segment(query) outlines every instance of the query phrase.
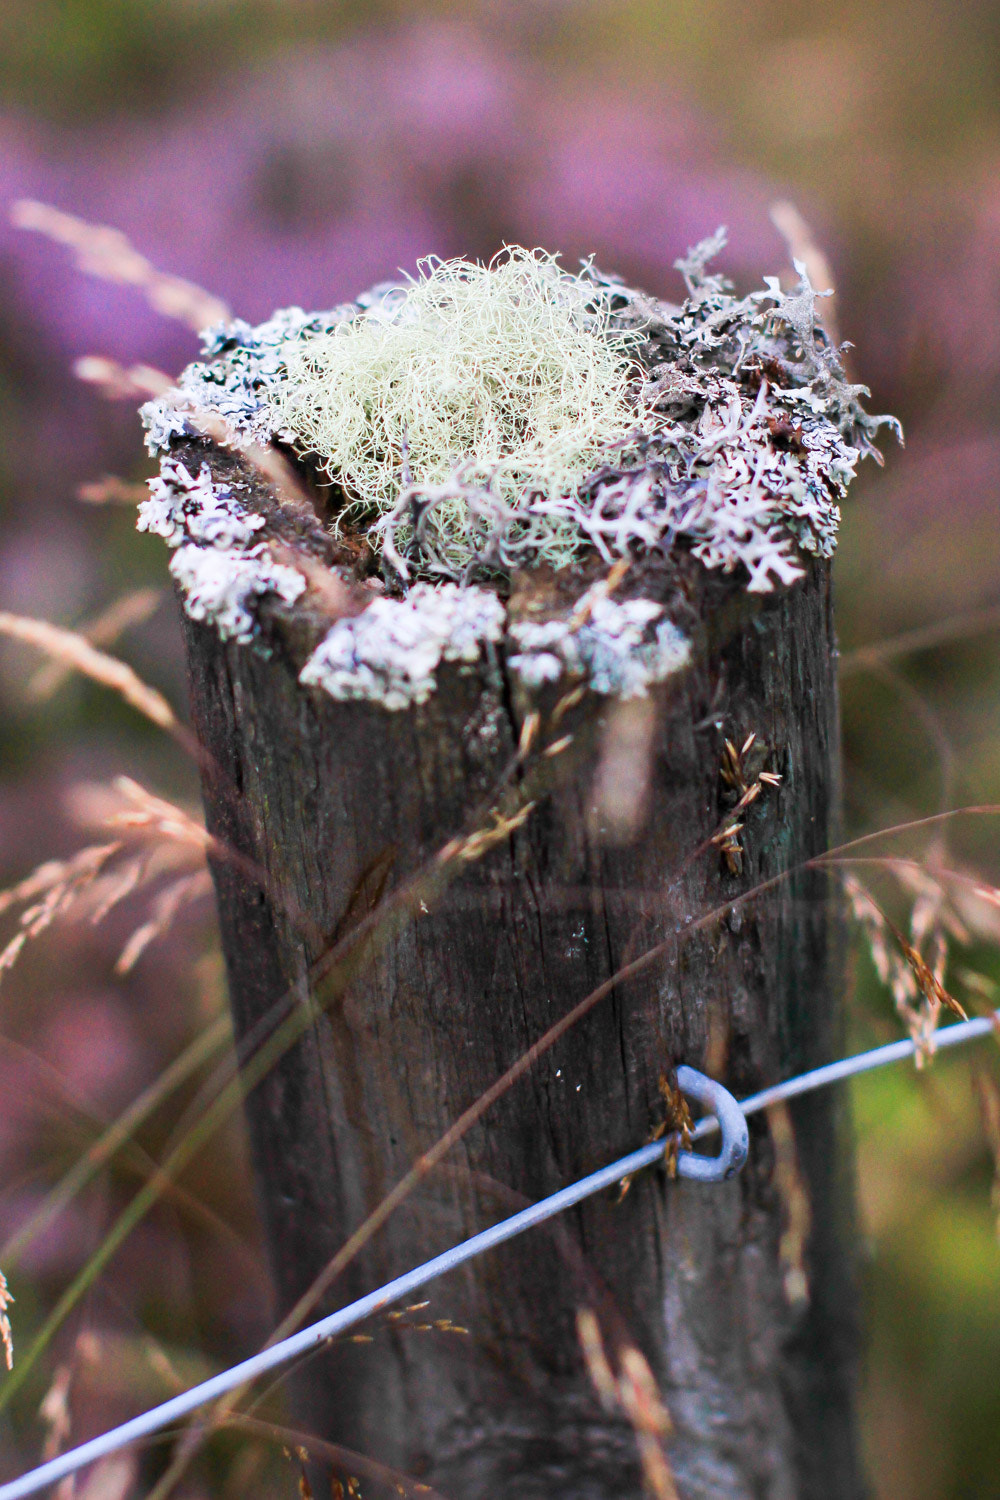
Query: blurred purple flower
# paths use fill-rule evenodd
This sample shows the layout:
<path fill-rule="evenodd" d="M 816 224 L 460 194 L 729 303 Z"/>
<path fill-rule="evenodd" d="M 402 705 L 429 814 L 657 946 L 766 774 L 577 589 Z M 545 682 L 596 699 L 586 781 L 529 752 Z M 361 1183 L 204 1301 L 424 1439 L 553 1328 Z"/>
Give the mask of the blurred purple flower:
<path fill-rule="evenodd" d="M 217 95 L 163 119 L 57 133 L 10 117 L 0 120 L 0 198 L 37 197 L 88 218 L 121 227 L 155 263 L 224 295 L 240 314 L 259 319 L 280 304 L 330 305 L 428 253 L 490 254 L 506 237 L 597 256 L 602 265 L 642 264 L 665 285 L 673 258 L 723 219 L 733 224 L 741 258 L 773 261 L 776 238 L 766 219 L 767 185 L 757 178 L 712 168 L 708 127 L 665 80 L 661 95 L 638 99 L 603 90 L 559 89 L 538 65 L 491 48 L 465 28 L 428 24 L 351 41 L 336 50 L 289 53 L 223 85 Z M 0 247 L 24 317 L 63 353 L 106 352 L 119 359 L 176 364 L 191 351 L 191 339 L 142 306 L 135 292 L 89 280 L 72 269 L 65 252 L 4 227 L 0 228 Z"/>

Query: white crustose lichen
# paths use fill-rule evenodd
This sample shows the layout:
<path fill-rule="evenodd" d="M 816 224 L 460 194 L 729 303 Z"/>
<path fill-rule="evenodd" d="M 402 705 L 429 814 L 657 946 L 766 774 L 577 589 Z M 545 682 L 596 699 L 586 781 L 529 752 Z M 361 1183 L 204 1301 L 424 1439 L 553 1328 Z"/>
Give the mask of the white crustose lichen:
<path fill-rule="evenodd" d="M 277 595 L 285 604 L 292 604 L 305 591 L 306 583 L 299 571 L 271 559 L 263 546 L 241 551 L 184 544 L 176 551 L 169 568 L 184 597 L 187 613 L 194 619 L 212 622 L 223 638 L 248 643 L 254 636 L 257 623 L 255 609 L 258 600 L 268 594 Z"/>
<path fill-rule="evenodd" d="M 208 464 L 203 463 L 197 475 L 192 475 L 182 462 L 167 457 L 162 461 L 160 476 L 149 481 L 150 498 L 139 503 L 137 525 L 139 530 L 158 534 L 173 548 L 188 540 L 218 548 L 240 547 L 252 544 L 256 539 L 254 533 L 264 526 L 264 518 L 247 512 L 234 497 L 230 486 L 213 481 Z"/>

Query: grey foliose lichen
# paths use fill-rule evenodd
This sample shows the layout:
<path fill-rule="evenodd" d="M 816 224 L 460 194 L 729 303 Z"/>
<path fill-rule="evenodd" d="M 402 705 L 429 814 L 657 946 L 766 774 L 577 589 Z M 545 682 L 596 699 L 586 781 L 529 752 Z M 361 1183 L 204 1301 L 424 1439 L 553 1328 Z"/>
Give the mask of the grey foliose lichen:
<path fill-rule="evenodd" d="M 546 682 L 555 682 L 566 674 L 584 679 L 595 692 L 625 699 L 646 696 L 653 685 L 668 678 L 690 663 L 691 643 L 673 623 L 662 619 L 663 605 L 641 598 L 618 602 L 592 589 L 566 618 L 511 622 L 508 633 L 518 651 L 508 656 L 508 667 L 525 688 L 536 689 Z"/>
<path fill-rule="evenodd" d="M 208 465 L 203 463 L 197 475 L 192 475 L 181 461 L 164 456 L 160 476 L 150 481 L 151 497 L 139 505 L 138 528 L 160 535 L 175 552 L 169 568 L 183 596 L 185 609 L 192 618 L 212 622 L 223 638 L 246 642 L 253 638 L 257 628 L 255 604 L 270 593 L 291 605 L 307 587 L 299 571 L 275 561 L 255 534 L 265 525 L 263 518 L 246 511 L 227 484 L 213 481 Z"/>
<path fill-rule="evenodd" d="M 234 495 L 231 486 L 213 480 L 208 464 L 203 463 L 197 475 L 192 475 L 181 461 L 164 456 L 159 477 L 149 480 L 150 498 L 139 503 L 137 529 L 159 535 L 173 548 L 188 540 L 209 546 L 227 548 L 248 546 L 255 540 L 254 533 L 265 525 L 263 517 L 246 512 Z"/>
<path fill-rule="evenodd" d="M 842 500 L 862 455 L 882 460 L 873 442 L 882 426 L 902 436 L 894 417 L 867 415 L 860 403 L 868 388 L 847 382 L 839 351 L 830 343 L 816 316 L 817 291 L 811 286 L 805 266 L 796 260 L 797 286 L 786 294 L 775 277 L 764 277 L 765 287 L 739 299 L 724 276 L 707 273 L 707 264 L 726 244 L 722 230 L 677 261 L 690 295 L 680 308 L 666 306 L 596 272 L 589 273 L 614 296 L 621 326 L 641 332 L 646 341 L 639 360 L 646 373 L 639 395 L 647 410 L 631 444 L 570 498 L 540 501 L 538 508 L 553 517 L 570 516 L 605 558 L 683 541 L 706 566 L 729 572 L 743 567 L 749 591 L 768 592 L 803 575 L 802 552 L 828 557 L 835 551 Z"/>
<path fill-rule="evenodd" d="M 358 616 L 336 622 L 299 673 L 302 684 L 321 688 L 338 700 L 369 700 L 395 711 L 426 701 L 435 688 L 436 674 L 442 661 L 477 662 L 483 649 L 500 644 L 504 637 L 507 609 L 491 590 L 445 583 L 437 586 L 416 584 L 403 599 L 378 597 Z M 584 680 L 595 693 L 626 698 L 645 696 L 651 687 L 682 669 L 690 661 L 691 644 L 678 628 L 662 618 L 663 605 L 642 598 L 619 602 L 603 596 L 600 584 L 586 594 L 566 617 L 539 622 L 511 622 L 507 627 L 508 639 L 517 649 L 507 657 L 507 665 L 520 684 L 531 691 L 567 676 Z"/>
<path fill-rule="evenodd" d="M 184 596 L 185 609 L 191 618 L 212 622 L 222 638 L 246 643 L 255 636 L 258 626 L 255 604 L 266 595 L 275 595 L 288 605 L 293 604 L 306 587 L 305 580 L 295 569 L 275 562 L 268 554 L 263 544 L 243 552 L 186 544 L 177 549 L 169 567 Z"/>
<path fill-rule="evenodd" d="M 265 323 L 255 326 L 241 319 L 215 325 L 202 333 L 202 351 L 206 359 L 187 366 L 173 389 L 144 405 L 139 411 L 146 431 L 146 446 L 151 454 L 167 453 L 175 440 L 200 436 L 203 428 L 200 419 L 207 415 L 223 418 L 236 447 L 241 443 L 267 444 L 278 434 L 271 394 L 285 377 L 285 352 L 311 336 L 328 333 L 361 310 L 361 301 L 320 313 L 307 313 L 297 306 L 278 310 Z"/>
<path fill-rule="evenodd" d="M 336 622 L 304 666 L 299 677 L 302 684 L 319 687 L 338 700 L 372 700 L 392 711 L 424 702 L 434 690 L 437 670 L 442 661 L 476 662 L 484 646 L 501 641 L 506 613 L 503 604 L 491 590 L 445 584 L 438 586 L 416 584 L 403 599 L 376 597 L 361 615 Z"/>

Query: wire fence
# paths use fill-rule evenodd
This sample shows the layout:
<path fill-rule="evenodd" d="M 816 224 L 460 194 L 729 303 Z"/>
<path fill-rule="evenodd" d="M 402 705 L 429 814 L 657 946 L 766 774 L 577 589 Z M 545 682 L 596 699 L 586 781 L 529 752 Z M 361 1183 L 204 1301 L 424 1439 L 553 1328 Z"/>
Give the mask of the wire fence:
<path fill-rule="evenodd" d="M 666 1150 L 679 1139 L 674 1135 L 652 1142 L 455 1246 L 291 1336 L 115 1428 L 51 1460 L 0 1487 L 0 1500 L 20 1500 L 139 1440 L 163 1430 L 199 1408 L 328 1341 L 421 1288 L 434 1279 L 663 1159 Z M 809 1071 L 734 1103 L 744 1119 L 774 1105 L 915 1055 L 917 1042 L 905 1039 Z M 999 1011 L 938 1030 L 934 1039 L 937 1050 L 954 1047 L 1000 1031 Z M 719 1118 L 706 1115 L 689 1132 L 692 1143 L 720 1131 Z M 698 1097 L 692 1078 L 702 1078 L 690 1069 L 678 1068 L 679 1083 Z"/>

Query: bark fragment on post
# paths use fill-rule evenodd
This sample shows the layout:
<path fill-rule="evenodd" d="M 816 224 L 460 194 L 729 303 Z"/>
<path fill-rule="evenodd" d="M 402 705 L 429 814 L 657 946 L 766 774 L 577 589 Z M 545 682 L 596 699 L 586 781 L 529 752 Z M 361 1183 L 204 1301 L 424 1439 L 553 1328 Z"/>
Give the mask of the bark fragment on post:
<path fill-rule="evenodd" d="M 597 988 L 655 948 L 503 1096 L 339 1277 L 320 1306 L 333 1307 L 640 1143 L 662 1123 L 673 1065 L 687 1061 L 743 1094 L 833 1056 L 839 1044 L 839 929 L 823 873 L 803 863 L 826 850 L 837 815 L 837 716 L 829 569 L 837 495 L 875 430 L 814 323 L 809 282 L 740 299 L 704 268 L 709 245 L 683 263 L 690 298 L 673 310 L 589 272 L 573 317 L 601 309 L 600 338 L 625 332 L 634 428 L 615 436 L 572 486 L 539 491 L 504 450 L 491 471 L 435 473 L 411 426 L 396 431 L 397 488 L 358 525 L 288 507 L 240 447 L 289 431 L 289 370 L 358 319 L 404 327 L 406 294 L 382 288 L 352 308 L 311 320 L 293 310 L 260 329 L 222 330 L 208 346 L 217 360 L 146 414 L 165 469 L 142 520 L 176 547 L 173 570 L 185 600 L 193 721 L 206 750 L 205 800 L 211 833 L 241 856 L 214 871 L 238 1037 L 256 1045 L 290 1011 L 302 1033 L 247 1100 L 251 1139 L 282 1311 L 291 1307 L 418 1156 L 549 1027 Z M 430 1307 L 372 1325 L 372 1342 L 333 1349 L 297 1379 L 297 1400 L 323 1436 L 368 1451 L 453 1496 L 639 1496 L 663 1434 L 636 1432 L 636 1349 L 651 1371 L 671 1420 L 670 1461 L 683 1498 L 861 1494 L 851 1409 L 855 1349 L 847 1160 L 834 1100 L 825 1095 L 792 1107 L 796 1166 L 785 1137 L 756 1126 L 743 1178 L 712 1189 L 644 1174 L 619 1201 L 597 1200 L 435 1287 Z M 802 1265 L 787 1265 L 788 1180 L 807 1205 L 811 1229 Z M 619 1381 L 617 1403 L 595 1378 L 595 1328 Z M 207 410 L 225 420 L 237 451 L 225 452 L 204 437 Z M 553 280 L 555 306 L 577 294 Z M 335 469 L 350 497 L 350 458 Z"/>

